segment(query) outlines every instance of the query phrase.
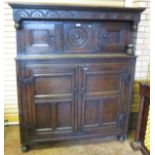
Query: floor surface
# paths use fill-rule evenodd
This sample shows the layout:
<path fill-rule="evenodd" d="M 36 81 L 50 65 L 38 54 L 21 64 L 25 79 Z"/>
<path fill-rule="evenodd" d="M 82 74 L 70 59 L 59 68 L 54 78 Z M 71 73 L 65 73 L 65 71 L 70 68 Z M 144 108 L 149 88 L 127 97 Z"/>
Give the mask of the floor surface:
<path fill-rule="evenodd" d="M 52 143 L 48 144 L 44 144 L 35 146 L 32 147 L 29 152 L 25 153 L 22 153 L 20 148 L 19 133 L 19 127 L 17 126 L 13 126 L 11 127 L 5 127 L 5 131 L 4 135 L 5 141 L 4 152 L 5 150 L 5 155 L 24 155 L 22 154 L 29 155 L 143 155 L 138 151 L 134 152 L 130 146 L 129 144 L 129 140 L 122 143 L 117 141 L 118 140 L 106 140 L 101 137 L 99 138 L 88 139 L 80 140 L 73 140 L 69 141 Z"/>

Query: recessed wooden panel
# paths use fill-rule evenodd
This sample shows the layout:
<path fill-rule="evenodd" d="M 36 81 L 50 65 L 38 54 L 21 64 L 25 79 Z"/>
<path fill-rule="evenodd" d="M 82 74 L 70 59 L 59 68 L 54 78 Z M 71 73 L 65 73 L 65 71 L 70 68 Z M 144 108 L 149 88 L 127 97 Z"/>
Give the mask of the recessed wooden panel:
<path fill-rule="evenodd" d="M 61 103 L 57 103 L 56 106 L 56 126 L 57 128 L 66 127 L 71 127 L 72 125 L 72 119 L 73 115 L 71 114 L 73 114 L 72 107 L 73 106 L 71 102 L 63 102 Z"/>
<path fill-rule="evenodd" d="M 120 78 L 118 75 L 108 75 L 104 74 L 100 73 L 102 74 L 87 74 L 87 89 L 86 87 L 87 92 L 97 92 L 110 91 L 114 91 L 119 89 L 120 87 L 119 77 Z"/>
<path fill-rule="evenodd" d="M 111 32 L 111 36 L 108 40 L 110 44 L 111 43 L 114 44 L 115 42 L 115 44 L 118 43 L 119 43 L 120 39 L 120 33 L 119 33 L 116 31 L 111 31 L 110 34 Z"/>
<path fill-rule="evenodd" d="M 110 97 L 108 98 L 103 100 L 102 105 L 103 103 L 102 108 L 102 121 L 103 125 L 105 122 L 105 124 L 108 123 L 112 123 L 116 122 L 117 118 L 118 120 L 118 115 L 119 101 L 120 103 L 119 97 Z"/>
<path fill-rule="evenodd" d="M 129 24 L 128 23 L 124 24 L 126 23 L 116 22 L 117 23 L 111 22 L 106 22 L 105 24 L 105 28 L 110 34 L 109 39 L 108 37 L 107 45 L 109 46 L 111 45 L 109 44 L 114 45 L 114 44 L 118 47 L 122 45 L 123 47 L 125 43 L 126 44 L 127 39 L 126 41 L 125 38 L 121 37 L 126 34 L 127 36 L 129 28 Z M 118 50 L 117 47 L 116 50 Z"/>
<path fill-rule="evenodd" d="M 49 35 L 49 32 L 46 30 L 32 30 L 31 34 L 32 36 L 31 46 L 35 47 L 39 47 L 43 46 L 44 47 L 49 46 L 48 41 L 49 43 L 49 37 L 48 39 Z"/>
<path fill-rule="evenodd" d="M 25 51 L 28 54 L 41 54 L 53 52 L 58 50 L 58 48 L 57 48 L 59 44 L 58 45 L 57 40 L 59 37 L 57 33 L 58 30 L 57 30 L 59 26 L 56 24 L 43 21 L 28 21 L 30 22 L 25 21 L 23 22 L 23 26 L 24 30 L 22 32 L 23 34 L 21 35 L 24 35 Z M 39 28 L 38 26 L 39 23 Z"/>
<path fill-rule="evenodd" d="M 72 81 L 72 76 L 56 76 L 50 77 L 51 76 L 47 77 L 37 77 L 35 80 L 35 93 L 38 94 L 54 94 L 71 93 L 72 91 L 72 86 L 73 88 Z"/>
<path fill-rule="evenodd" d="M 84 115 L 84 125 L 93 125 L 98 124 L 99 118 L 99 102 L 96 100 L 88 100 L 85 102 L 85 106 L 84 109 L 85 107 L 84 112 L 85 110 Z"/>
<path fill-rule="evenodd" d="M 51 119 L 51 108 L 50 104 L 35 104 L 35 112 L 36 120 L 35 118 L 36 123 L 36 127 L 37 129 L 42 128 L 40 129 L 45 128 L 51 128 L 51 123 L 50 125 Z"/>

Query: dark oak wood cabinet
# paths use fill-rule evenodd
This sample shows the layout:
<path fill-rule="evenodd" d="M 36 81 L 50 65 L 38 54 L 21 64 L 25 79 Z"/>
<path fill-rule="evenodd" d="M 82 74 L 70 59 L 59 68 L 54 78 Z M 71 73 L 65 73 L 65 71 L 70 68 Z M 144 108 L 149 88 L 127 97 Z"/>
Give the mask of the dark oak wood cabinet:
<path fill-rule="evenodd" d="M 98 136 L 116 136 L 123 140 L 126 136 L 128 127 L 129 113 L 132 83 L 134 76 L 136 57 L 134 53 L 134 49 L 137 27 L 140 17 L 140 13 L 145 9 L 141 8 L 116 8 L 100 7 L 96 8 L 90 7 L 73 7 L 51 6 L 45 6 L 10 4 L 13 8 L 15 26 L 17 30 L 17 55 L 16 59 L 17 69 L 18 96 L 21 142 L 23 151 L 27 151 L 29 145 L 39 142 L 43 142 L 82 138 Z"/>

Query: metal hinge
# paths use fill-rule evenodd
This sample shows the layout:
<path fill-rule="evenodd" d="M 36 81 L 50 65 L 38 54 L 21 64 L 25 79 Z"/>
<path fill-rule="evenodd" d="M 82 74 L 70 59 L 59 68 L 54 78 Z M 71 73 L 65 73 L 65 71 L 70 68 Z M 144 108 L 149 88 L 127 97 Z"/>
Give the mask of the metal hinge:
<path fill-rule="evenodd" d="M 119 115 L 119 121 L 123 121 L 125 119 L 125 115 L 126 114 L 122 113 L 120 114 Z"/>
<path fill-rule="evenodd" d="M 131 74 L 125 73 L 127 74 L 123 74 L 122 77 L 122 78 L 126 83 L 130 83 L 132 77 Z"/>
<path fill-rule="evenodd" d="M 34 125 L 28 125 L 22 124 L 23 127 L 27 129 L 31 129 L 34 128 Z"/>
<path fill-rule="evenodd" d="M 120 127 L 123 127 L 125 125 L 125 121 L 126 115 L 125 113 L 120 113 L 118 119 Z"/>
<path fill-rule="evenodd" d="M 28 85 L 33 84 L 33 81 L 34 77 L 33 76 L 29 77 L 25 78 L 27 77 L 19 77 L 18 80 L 19 84 L 23 85 L 28 84 Z"/>
<path fill-rule="evenodd" d="M 24 116 L 29 112 L 24 112 L 20 111 L 19 114 L 20 116 Z"/>

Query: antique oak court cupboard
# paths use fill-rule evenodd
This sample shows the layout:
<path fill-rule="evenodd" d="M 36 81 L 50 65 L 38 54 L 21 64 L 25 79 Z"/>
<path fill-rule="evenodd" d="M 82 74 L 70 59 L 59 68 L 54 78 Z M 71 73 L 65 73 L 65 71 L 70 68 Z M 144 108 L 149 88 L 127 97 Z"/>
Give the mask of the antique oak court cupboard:
<path fill-rule="evenodd" d="M 128 126 L 129 112 L 132 83 L 134 77 L 135 63 L 136 59 L 134 51 L 137 26 L 140 19 L 140 13 L 144 8 L 133 8 L 83 7 L 51 6 L 10 4 L 13 8 L 14 19 L 17 35 L 17 55 L 16 59 L 17 69 L 18 97 L 19 106 L 20 128 L 22 150 L 27 151 L 29 145 L 40 142 L 45 142 L 101 136 L 113 136 L 117 137 L 121 140 L 125 139 Z"/>

